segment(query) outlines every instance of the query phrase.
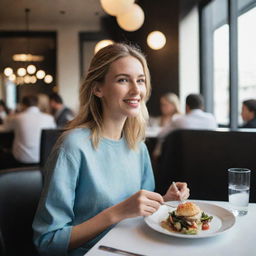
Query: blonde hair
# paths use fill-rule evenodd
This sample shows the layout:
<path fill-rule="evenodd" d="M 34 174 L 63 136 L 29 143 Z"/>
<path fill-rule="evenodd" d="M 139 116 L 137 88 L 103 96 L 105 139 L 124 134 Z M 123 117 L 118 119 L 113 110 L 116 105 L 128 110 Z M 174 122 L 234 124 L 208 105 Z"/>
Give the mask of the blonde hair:
<path fill-rule="evenodd" d="M 102 134 L 103 118 L 103 113 L 101 100 L 93 93 L 98 82 L 103 82 L 111 64 L 117 60 L 124 57 L 131 56 L 139 60 L 143 67 L 146 83 L 146 93 L 145 97 L 140 104 L 140 114 L 134 117 L 128 117 L 125 122 L 123 130 L 123 135 L 127 141 L 129 148 L 136 149 L 137 143 L 145 139 L 145 129 L 148 117 L 148 112 L 146 106 L 146 101 L 148 100 L 151 91 L 150 76 L 146 60 L 143 54 L 138 49 L 133 46 L 121 43 L 116 43 L 101 49 L 101 50 L 96 53 L 92 60 L 86 77 L 84 82 L 81 86 L 79 95 L 80 101 L 80 105 L 78 114 L 69 125 L 66 129 L 83 128 L 87 128 L 91 129 L 91 137 L 94 148 L 97 148 L 99 142 Z"/>
<path fill-rule="evenodd" d="M 175 113 L 173 114 L 180 114 L 181 112 L 180 106 L 180 102 L 178 96 L 176 94 L 172 93 L 167 93 L 161 96 L 161 98 L 163 98 L 167 100 L 168 102 L 173 104 L 175 108 Z"/>

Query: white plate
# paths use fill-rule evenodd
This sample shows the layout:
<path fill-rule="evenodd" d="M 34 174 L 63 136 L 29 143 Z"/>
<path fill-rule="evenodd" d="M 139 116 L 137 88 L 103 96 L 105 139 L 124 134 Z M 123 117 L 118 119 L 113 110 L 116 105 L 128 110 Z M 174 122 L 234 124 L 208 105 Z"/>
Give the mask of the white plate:
<path fill-rule="evenodd" d="M 144 218 L 147 225 L 151 228 L 159 232 L 172 236 L 186 238 L 202 238 L 215 236 L 221 234 L 226 231 L 230 229 L 235 223 L 235 216 L 229 211 L 219 206 L 212 204 L 200 202 L 195 202 L 200 208 L 203 211 L 207 214 L 214 217 L 210 223 L 210 230 L 200 231 L 195 235 L 182 234 L 175 232 L 168 231 L 168 230 L 161 227 L 160 223 L 168 217 L 168 213 L 176 209 L 174 209 L 169 207 L 163 204 L 155 213 L 150 216 Z M 173 202 L 169 202 L 170 204 Z"/>

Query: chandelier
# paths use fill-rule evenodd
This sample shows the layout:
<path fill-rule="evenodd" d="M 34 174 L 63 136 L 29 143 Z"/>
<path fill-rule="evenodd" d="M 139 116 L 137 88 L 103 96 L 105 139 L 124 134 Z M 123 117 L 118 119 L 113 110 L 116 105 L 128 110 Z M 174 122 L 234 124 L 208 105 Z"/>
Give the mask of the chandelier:
<path fill-rule="evenodd" d="M 30 53 L 29 40 L 29 19 L 30 9 L 26 8 L 25 11 L 25 18 L 27 41 L 26 48 L 26 52 L 24 53 L 18 53 L 13 55 L 12 58 L 13 61 L 22 63 L 21 64 L 21 68 L 20 66 L 16 71 L 16 73 L 11 67 L 7 67 L 4 69 L 4 73 L 8 80 L 12 81 L 13 82 L 18 85 L 29 84 L 35 84 L 38 80 L 42 80 L 47 84 L 48 84 L 52 83 L 53 79 L 53 78 L 50 74 L 46 74 L 44 70 L 37 68 L 36 64 L 34 63 L 38 62 L 42 62 L 44 60 L 44 56 L 40 55 L 35 55 Z"/>

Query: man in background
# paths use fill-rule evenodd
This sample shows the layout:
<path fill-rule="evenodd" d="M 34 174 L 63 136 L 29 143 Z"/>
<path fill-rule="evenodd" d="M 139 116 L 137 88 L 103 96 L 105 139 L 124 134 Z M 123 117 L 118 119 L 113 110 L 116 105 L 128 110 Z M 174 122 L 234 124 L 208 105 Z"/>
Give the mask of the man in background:
<path fill-rule="evenodd" d="M 4 124 L 0 127 L 0 131 L 14 131 L 14 140 L 12 150 L 12 155 L 0 155 L 1 164 L 1 168 L 8 168 L 22 166 L 22 164 L 35 164 L 39 163 L 40 154 L 40 150 L 41 134 L 42 129 L 46 129 L 55 128 L 56 126 L 54 119 L 51 115 L 47 114 L 41 112 L 37 106 L 38 102 L 38 97 L 32 95 L 23 97 L 21 104 L 21 113 L 11 116 L 5 120 Z"/>
<path fill-rule="evenodd" d="M 162 130 L 158 136 L 158 140 L 155 148 L 152 155 L 155 162 L 161 154 L 162 150 L 162 145 L 165 139 L 170 132 L 177 129 L 190 129 L 213 130 L 217 129 L 217 124 L 215 118 L 212 114 L 203 111 L 204 106 L 203 97 L 199 94 L 189 94 L 186 99 L 186 114 L 177 116 L 172 122 L 169 126 Z"/>
<path fill-rule="evenodd" d="M 251 99 L 243 101 L 242 106 L 242 110 L 241 115 L 244 122 L 243 126 L 240 128 L 256 128 L 256 100 L 254 99 Z"/>
<path fill-rule="evenodd" d="M 172 125 L 171 130 L 176 129 L 197 129 L 214 130 L 217 128 L 217 124 L 214 116 L 210 113 L 205 112 L 203 111 L 204 107 L 203 97 L 199 94 L 191 94 L 187 96 L 186 101 L 186 113 L 184 116 L 180 116 L 173 121 Z"/>
<path fill-rule="evenodd" d="M 54 115 L 57 126 L 58 127 L 60 128 L 64 126 L 70 121 L 74 118 L 74 114 L 73 114 L 72 110 L 65 106 L 62 99 L 60 95 L 56 93 L 54 93 L 50 95 L 50 106 Z"/>

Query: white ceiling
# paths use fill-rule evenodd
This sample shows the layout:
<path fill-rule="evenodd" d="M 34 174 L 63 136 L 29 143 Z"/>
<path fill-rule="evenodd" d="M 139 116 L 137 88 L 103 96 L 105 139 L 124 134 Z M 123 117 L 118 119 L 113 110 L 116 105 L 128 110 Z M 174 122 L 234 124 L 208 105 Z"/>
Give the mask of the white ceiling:
<path fill-rule="evenodd" d="M 52 23 L 56 24 L 60 23 L 62 24 L 69 23 L 83 23 L 92 24 L 99 21 L 100 17 L 106 15 L 100 5 L 100 0 L 0 0 L 0 24 L 17 24 L 24 23 L 25 27 L 25 8 L 29 8 L 31 10 L 29 15 L 30 24 L 37 24 Z"/>

